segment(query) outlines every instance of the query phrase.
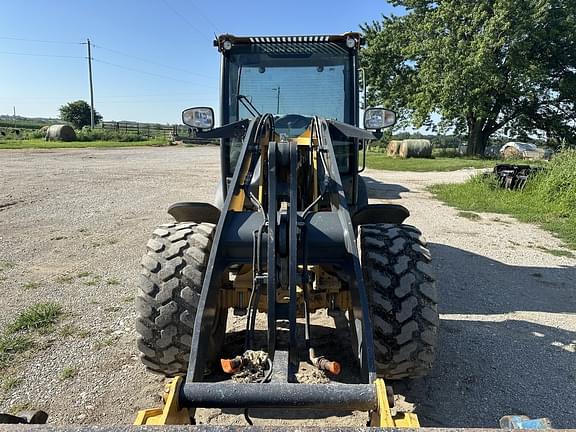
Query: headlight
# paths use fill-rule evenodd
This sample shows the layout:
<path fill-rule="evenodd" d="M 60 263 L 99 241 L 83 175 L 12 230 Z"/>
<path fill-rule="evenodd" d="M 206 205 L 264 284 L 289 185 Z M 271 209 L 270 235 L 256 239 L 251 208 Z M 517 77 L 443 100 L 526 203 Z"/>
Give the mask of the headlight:
<path fill-rule="evenodd" d="M 352 36 L 348 36 L 346 40 L 346 46 L 351 49 L 355 48 L 357 44 L 357 40 L 353 37 Z"/>

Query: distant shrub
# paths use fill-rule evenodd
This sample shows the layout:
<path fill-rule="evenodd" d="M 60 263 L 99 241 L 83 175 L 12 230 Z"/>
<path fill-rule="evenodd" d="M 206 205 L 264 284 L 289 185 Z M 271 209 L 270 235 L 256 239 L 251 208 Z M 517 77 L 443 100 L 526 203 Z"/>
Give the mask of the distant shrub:
<path fill-rule="evenodd" d="M 433 157 L 452 158 L 460 157 L 459 153 L 457 148 L 443 147 L 445 148 L 433 148 L 432 153 Z"/>
<path fill-rule="evenodd" d="M 148 140 L 148 137 L 142 135 L 121 133 L 117 131 L 114 131 L 102 129 L 91 129 L 83 129 L 77 132 L 77 141 L 89 142 L 90 141 L 107 141 L 130 142 L 135 142 L 144 141 Z"/>

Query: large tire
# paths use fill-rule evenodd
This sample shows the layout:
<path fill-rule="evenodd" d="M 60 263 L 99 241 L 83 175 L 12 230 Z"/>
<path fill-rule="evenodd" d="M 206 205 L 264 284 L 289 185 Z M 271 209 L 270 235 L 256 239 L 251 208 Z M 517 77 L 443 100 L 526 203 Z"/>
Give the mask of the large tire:
<path fill-rule="evenodd" d="M 431 257 L 421 233 L 418 229 L 408 225 L 374 224 L 360 226 L 359 235 L 361 261 L 371 309 L 374 338 L 376 367 L 378 376 L 389 379 L 416 378 L 426 375 L 431 368 L 435 357 L 439 319 L 437 308 L 437 295 L 434 278 L 431 269 Z"/>
<path fill-rule="evenodd" d="M 142 259 L 142 273 L 140 287 L 136 302 L 137 311 L 136 330 L 138 334 L 137 345 L 141 353 L 141 360 L 149 370 L 169 376 L 181 375 L 187 372 L 193 328 L 206 266 L 210 254 L 214 225 L 206 223 L 173 223 L 159 226 L 153 233 L 152 237 L 147 244 L 147 252 Z M 209 342 L 209 353 L 215 357 L 219 352 L 225 335 L 227 311 L 221 309 Z"/>

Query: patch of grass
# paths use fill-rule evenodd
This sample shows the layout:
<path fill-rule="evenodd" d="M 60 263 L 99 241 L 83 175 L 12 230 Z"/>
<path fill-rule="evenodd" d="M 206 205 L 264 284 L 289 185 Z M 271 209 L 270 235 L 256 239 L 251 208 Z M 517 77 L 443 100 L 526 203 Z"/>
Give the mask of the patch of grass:
<path fill-rule="evenodd" d="M 87 280 L 83 281 L 86 286 L 93 286 L 97 285 L 100 281 L 101 280 L 101 276 L 97 275 L 91 275 L 91 278 Z"/>
<path fill-rule="evenodd" d="M 40 284 L 39 282 L 32 281 L 25 283 L 22 287 L 23 289 L 28 290 L 33 290 L 39 288 Z"/>
<path fill-rule="evenodd" d="M 38 303 L 29 307 L 18 316 L 14 322 L 7 327 L 7 333 L 13 333 L 20 330 L 27 330 L 47 328 L 53 325 L 62 313 L 62 307 L 56 303 Z"/>
<path fill-rule="evenodd" d="M 41 139 L 31 139 L 27 140 L 0 140 L 0 150 L 5 149 L 42 149 L 65 148 L 99 148 L 122 147 L 145 146 L 162 146 L 167 144 L 166 139 L 154 139 L 142 141 L 123 142 L 117 141 L 78 141 L 70 142 L 48 141 Z"/>
<path fill-rule="evenodd" d="M 24 381 L 21 377 L 11 377 L 6 379 L 5 379 L 2 384 L 2 389 L 7 392 L 14 389 L 15 388 Z"/>
<path fill-rule="evenodd" d="M 32 409 L 32 405 L 28 402 L 24 402 L 24 403 L 17 404 L 10 407 L 9 412 L 11 414 L 16 415 L 21 412 L 25 411 L 29 411 Z"/>
<path fill-rule="evenodd" d="M 63 380 L 69 379 L 75 377 L 77 374 L 77 369 L 70 367 L 65 367 L 60 374 L 60 379 Z"/>
<path fill-rule="evenodd" d="M 111 278 L 110 278 L 106 281 L 107 285 L 119 285 L 120 283 L 120 282 L 117 278 L 113 277 Z"/>
<path fill-rule="evenodd" d="M 106 307 L 103 309 L 105 313 L 106 312 L 116 312 L 121 310 L 122 308 L 118 306 L 109 306 L 111 307 Z"/>
<path fill-rule="evenodd" d="M 78 331 L 77 327 L 72 324 L 67 324 L 61 328 L 59 332 L 60 335 L 64 337 L 68 337 L 76 335 Z"/>
<path fill-rule="evenodd" d="M 74 276 L 70 275 L 61 275 L 56 278 L 57 283 L 58 282 L 61 283 L 65 283 L 67 284 L 72 283 L 73 279 L 74 281 Z"/>
<path fill-rule="evenodd" d="M 9 334 L 4 335 L 0 335 L 0 370 L 8 366 L 15 356 L 16 355 L 25 351 L 31 348 L 33 343 L 29 337 L 21 335 Z"/>
<path fill-rule="evenodd" d="M 15 264 L 11 262 L 7 261 L 0 261 L 0 272 L 3 271 L 11 269 L 15 266 Z"/>
<path fill-rule="evenodd" d="M 78 337 L 82 338 L 83 339 L 88 337 L 92 334 L 91 333 L 89 330 L 81 329 L 82 330 L 78 330 L 77 333 Z"/>
<path fill-rule="evenodd" d="M 481 217 L 477 213 L 464 211 L 459 211 L 458 214 L 458 216 L 465 218 L 466 218 L 473 221 L 477 221 L 481 220 Z"/>
<path fill-rule="evenodd" d="M 574 255 L 571 251 L 560 249 L 551 249 L 541 246 L 536 247 L 541 250 L 554 256 L 561 257 L 574 257 Z"/>
<path fill-rule="evenodd" d="M 522 191 L 512 191 L 500 188 L 495 178 L 488 176 L 477 176 L 464 183 L 458 184 L 445 184 L 435 185 L 429 188 L 438 198 L 459 209 L 465 211 L 488 212 L 509 214 L 524 222 L 534 223 L 555 234 L 566 243 L 569 248 L 576 249 L 576 150 L 566 150 L 556 155 L 550 163 L 548 168 L 530 179 Z"/>
<path fill-rule="evenodd" d="M 106 347 L 112 346 L 116 340 L 116 338 L 114 337 L 106 337 L 106 338 L 99 340 L 95 342 L 94 347 L 96 350 L 100 350 Z"/>
<path fill-rule="evenodd" d="M 491 168 L 498 162 L 493 160 L 452 157 L 441 157 L 428 159 L 420 158 L 411 158 L 405 159 L 388 157 L 387 155 L 381 153 L 367 152 L 366 164 L 368 168 L 395 171 L 412 171 L 419 172 L 442 171 L 453 171 L 466 168 Z"/>
<path fill-rule="evenodd" d="M 135 296 L 127 296 L 122 299 L 122 301 L 126 303 L 130 303 L 134 302 L 135 298 Z"/>
<path fill-rule="evenodd" d="M 81 271 L 83 272 L 79 272 L 77 275 L 78 278 L 81 278 L 90 276 L 93 273 L 86 271 Z"/>

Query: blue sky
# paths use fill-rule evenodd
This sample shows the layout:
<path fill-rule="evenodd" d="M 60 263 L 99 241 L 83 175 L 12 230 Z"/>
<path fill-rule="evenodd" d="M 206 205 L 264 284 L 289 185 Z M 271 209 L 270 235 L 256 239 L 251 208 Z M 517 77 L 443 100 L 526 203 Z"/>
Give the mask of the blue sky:
<path fill-rule="evenodd" d="M 344 1 L 340 0 L 243 1 L 221 0 L 216 2 L 193 0 L 103 0 L 99 1 L 77 0 L 0 0 L 0 114 L 11 114 L 15 105 L 17 115 L 51 117 L 58 116 L 58 107 L 67 102 L 79 99 L 89 100 L 86 45 L 80 44 L 88 38 L 94 43 L 93 56 L 95 107 L 107 120 L 127 120 L 168 123 L 179 122 L 181 109 L 197 105 L 217 106 L 218 92 L 219 54 L 211 45 L 215 33 L 229 33 L 241 35 L 312 34 L 336 34 L 358 29 L 359 24 L 392 12 L 393 8 L 383 0 Z"/>

